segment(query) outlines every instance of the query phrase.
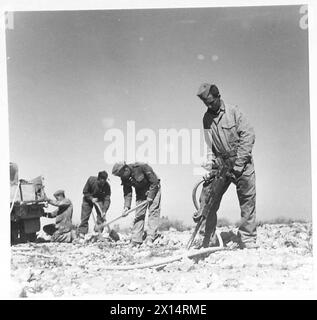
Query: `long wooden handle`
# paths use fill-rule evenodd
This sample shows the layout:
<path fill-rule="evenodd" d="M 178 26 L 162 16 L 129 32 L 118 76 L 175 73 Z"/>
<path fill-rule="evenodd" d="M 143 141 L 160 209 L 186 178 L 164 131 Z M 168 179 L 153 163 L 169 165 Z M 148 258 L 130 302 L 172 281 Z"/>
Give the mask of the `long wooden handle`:
<path fill-rule="evenodd" d="M 183 254 L 175 256 L 160 259 L 140 264 L 128 265 L 107 266 L 103 267 L 103 270 L 121 270 L 123 271 L 137 269 L 141 269 L 162 266 L 164 266 L 170 263 L 181 260 L 185 258 L 189 258 L 190 259 L 201 256 L 210 254 L 211 253 L 218 251 L 227 250 L 229 250 L 229 248 L 223 247 L 211 247 L 207 248 L 203 248 L 199 250 L 194 250 L 188 251 Z"/>
<path fill-rule="evenodd" d="M 126 213 L 127 215 L 139 208 L 145 206 L 148 202 L 146 201 L 144 201 L 142 202 L 133 208 L 129 209 Z M 107 226 L 112 223 L 124 217 L 121 215 L 117 217 L 110 221 L 105 224 L 105 226 Z"/>
<path fill-rule="evenodd" d="M 146 201 L 144 201 L 142 202 L 133 208 L 129 209 L 126 213 L 127 215 L 139 208 L 145 206 L 148 202 Z M 110 229 L 109 225 L 114 222 L 124 217 L 121 215 L 106 223 L 101 224 L 109 229 L 108 230 Z M 102 211 L 98 203 L 96 202 L 95 201 L 94 205 L 97 210 L 98 208 L 98 210 L 101 216 Z M 96 219 L 95 222 L 96 224 Z"/>

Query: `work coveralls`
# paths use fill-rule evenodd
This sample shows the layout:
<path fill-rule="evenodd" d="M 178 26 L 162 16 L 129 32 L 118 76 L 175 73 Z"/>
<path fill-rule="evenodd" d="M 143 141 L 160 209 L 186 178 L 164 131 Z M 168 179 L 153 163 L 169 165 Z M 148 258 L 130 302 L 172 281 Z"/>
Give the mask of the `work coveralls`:
<path fill-rule="evenodd" d="M 100 186 L 99 181 L 97 177 L 91 176 L 87 181 L 84 187 L 83 192 L 84 196 L 83 198 L 81 214 L 81 222 L 78 228 L 78 232 L 82 234 L 88 233 L 88 222 L 93 208 L 93 204 L 92 199 L 97 198 L 97 202 L 102 211 L 102 217 L 99 213 L 99 210 L 97 210 L 97 224 L 101 224 L 104 220 L 105 215 L 110 206 L 110 202 L 111 190 L 110 185 L 107 181 L 103 186 Z"/>
<path fill-rule="evenodd" d="M 157 236 L 157 232 L 159 224 L 161 197 L 161 192 L 160 181 L 149 164 L 138 162 L 133 164 L 128 165 L 131 170 L 131 176 L 127 179 L 121 179 L 123 187 L 124 199 L 124 208 L 131 208 L 132 196 L 132 187 L 135 187 L 136 197 L 136 206 L 147 199 L 153 200 L 148 207 L 149 211 L 148 218 L 148 229 L 147 236 L 153 241 Z M 145 206 L 136 210 L 134 222 L 132 230 L 132 241 L 136 243 L 142 243 L 143 239 L 145 218 L 147 207 Z"/>
<path fill-rule="evenodd" d="M 239 228 L 239 232 L 242 242 L 256 242 L 256 196 L 255 173 L 252 155 L 252 150 L 255 140 L 255 136 L 254 131 L 243 114 L 239 110 L 237 107 L 226 106 L 222 100 L 219 114 L 215 116 L 208 110 L 205 114 L 203 120 L 204 133 L 207 146 L 207 158 L 213 169 L 217 169 L 218 158 L 222 158 L 226 162 L 236 169 L 242 169 L 242 174 L 234 177 L 233 182 L 229 175 L 218 200 L 211 209 L 206 221 L 204 244 L 209 243 L 210 235 L 214 235 L 217 222 L 217 212 L 219 208 L 222 197 L 228 188 L 231 182 L 235 183 L 241 211 L 241 223 Z M 205 183 L 202 192 L 200 200 L 201 205 L 200 210 L 202 210 L 206 196 L 210 187 L 210 184 Z"/>
<path fill-rule="evenodd" d="M 55 224 L 50 224 L 43 227 L 43 229 L 47 234 L 51 235 L 51 242 L 72 242 L 72 221 L 73 207 L 72 203 L 69 199 L 65 198 L 59 201 L 55 200 L 49 200 L 49 204 L 50 204 L 59 208 L 54 211 L 47 214 L 47 218 L 52 218 L 56 217 Z"/>

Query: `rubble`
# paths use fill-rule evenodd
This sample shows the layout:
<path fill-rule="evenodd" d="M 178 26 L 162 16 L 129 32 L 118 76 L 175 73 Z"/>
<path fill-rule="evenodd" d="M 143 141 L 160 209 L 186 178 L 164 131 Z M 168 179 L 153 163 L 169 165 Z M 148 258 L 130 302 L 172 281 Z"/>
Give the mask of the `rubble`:
<path fill-rule="evenodd" d="M 135 249 L 129 245 L 129 237 L 120 233 L 120 241 L 115 243 L 105 235 L 90 234 L 80 241 L 69 244 L 58 243 L 24 244 L 12 246 L 12 266 L 11 273 L 14 284 L 12 292 L 13 297 L 54 297 L 114 294 L 150 294 L 207 292 L 221 290 L 237 290 L 242 291 L 292 289 L 311 289 L 313 284 L 312 279 L 312 225 L 308 223 L 294 223 L 289 225 L 263 225 L 258 228 L 258 241 L 260 248 L 256 250 L 243 250 L 221 251 L 213 253 L 203 259 L 183 259 L 163 266 L 139 270 L 119 271 L 105 271 L 105 267 L 111 265 L 134 265 L 150 262 L 157 259 L 183 254 L 191 232 L 165 231 L 152 247 L 144 246 Z M 235 231 L 235 228 L 222 227 L 219 231 L 224 232 Z M 23 255 L 27 252 L 36 254 L 32 256 Z"/>

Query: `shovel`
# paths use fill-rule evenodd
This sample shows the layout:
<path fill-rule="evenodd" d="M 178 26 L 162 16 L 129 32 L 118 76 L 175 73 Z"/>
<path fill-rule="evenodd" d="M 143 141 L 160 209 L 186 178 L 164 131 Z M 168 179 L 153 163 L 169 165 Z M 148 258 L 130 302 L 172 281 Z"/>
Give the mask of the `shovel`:
<path fill-rule="evenodd" d="M 112 229 L 110 229 L 109 225 L 104 223 L 100 224 L 97 224 L 97 222 L 96 217 L 92 213 L 95 224 L 94 231 L 95 229 L 98 233 L 102 233 L 102 230 L 104 226 L 106 226 L 109 234 L 109 237 L 115 241 L 116 242 L 120 240 L 119 234 L 114 230 Z M 94 207 L 97 212 L 97 214 L 101 216 L 102 211 L 98 203 L 94 203 Z"/>

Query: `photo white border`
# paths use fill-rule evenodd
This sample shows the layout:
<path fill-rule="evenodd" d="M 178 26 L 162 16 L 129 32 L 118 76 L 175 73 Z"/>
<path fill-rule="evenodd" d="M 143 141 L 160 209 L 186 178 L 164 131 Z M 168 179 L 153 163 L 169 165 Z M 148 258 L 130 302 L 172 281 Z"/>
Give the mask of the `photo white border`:
<path fill-rule="evenodd" d="M 95 0 L 86 1 L 82 0 L 53 0 L 5 0 L 0 5 L 0 16 L 2 20 L 5 11 L 47 11 L 70 10 L 96 10 L 170 8 L 226 7 L 251 6 L 294 5 L 308 4 L 309 16 L 309 60 L 311 128 L 312 195 L 316 194 L 317 172 L 317 153 L 316 149 L 317 137 L 317 112 L 313 107 L 317 105 L 316 90 L 316 72 L 317 68 L 316 61 L 317 52 L 316 47 L 316 26 L 317 6 L 315 0 L 297 1 L 262 1 L 224 0 L 213 1 L 157 0 L 138 1 L 118 0 L 107 1 Z M 1 196 L 0 207 L 0 213 L 5 217 L 1 220 L 0 241 L 0 253 L 1 257 L 0 270 L 0 299 L 13 299 L 9 294 L 11 290 L 10 267 L 10 222 L 5 213 L 9 211 L 9 172 L 8 168 L 9 156 L 7 80 L 6 65 L 5 30 L 4 22 L 0 24 L 0 71 L 1 77 L 0 104 L 0 145 L 1 149 L 0 166 L 0 192 Z M 317 283 L 316 268 L 314 268 L 314 291 L 278 291 L 246 292 L 210 292 L 207 296 L 203 294 L 135 295 L 119 295 L 115 294 L 98 296 L 79 297 L 75 299 L 105 299 L 109 300 L 124 299 L 138 300 L 145 299 L 157 300 L 166 299 L 183 299 L 198 300 L 209 299 L 213 300 L 226 299 L 316 299 Z M 316 265 L 316 239 L 315 235 L 316 227 L 316 198 L 312 197 L 313 242 L 314 266 Z M 67 297 L 73 299 L 75 297 Z"/>

